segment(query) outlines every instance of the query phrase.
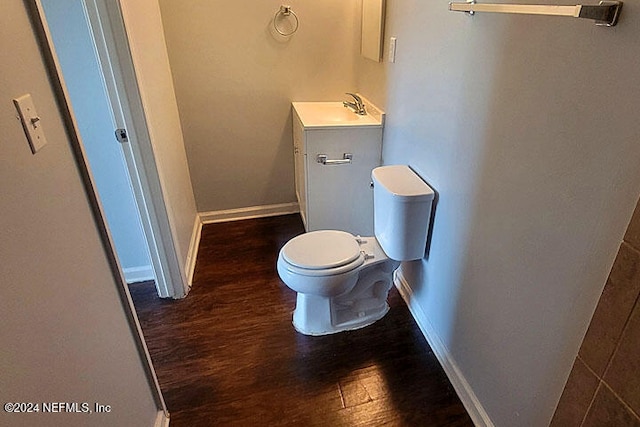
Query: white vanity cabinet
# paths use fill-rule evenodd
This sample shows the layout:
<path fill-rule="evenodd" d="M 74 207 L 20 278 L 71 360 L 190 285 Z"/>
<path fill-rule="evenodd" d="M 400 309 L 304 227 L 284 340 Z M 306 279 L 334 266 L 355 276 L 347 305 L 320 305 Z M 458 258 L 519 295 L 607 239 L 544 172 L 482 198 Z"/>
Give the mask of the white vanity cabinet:
<path fill-rule="evenodd" d="M 383 117 L 365 116 L 354 118 L 355 113 L 344 108 L 341 103 L 293 103 L 293 129 L 295 168 L 295 187 L 302 217 L 306 231 L 330 229 L 347 231 L 355 235 L 373 236 L 373 191 L 371 187 L 371 171 L 381 163 Z M 315 104 L 325 104 L 326 111 L 316 117 Z M 334 111 L 326 104 L 334 104 Z"/>

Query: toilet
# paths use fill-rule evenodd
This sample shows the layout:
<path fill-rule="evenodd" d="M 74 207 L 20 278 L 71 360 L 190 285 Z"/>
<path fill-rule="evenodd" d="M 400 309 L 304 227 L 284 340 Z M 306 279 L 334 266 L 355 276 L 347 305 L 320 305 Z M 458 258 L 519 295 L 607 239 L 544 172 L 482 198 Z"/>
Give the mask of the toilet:
<path fill-rule="evenodd" d="M 422 259 L 424 255 L 434 192 L 412 169 L 403 165 L 379 166 L 372 171 L 374 190 L 374 237 L 361 237 L 339 230 L 319 230 L 300 235 L 287 242 L 280 251 L 277 263 L 278 274 L 283 282 L 291 289 L 297 292 L 296 307 L 293 314 L 293 325 L 298 332 L 307 335 L 325 335 L 365 327 L 382 318 L 389 310 L 387 299 L 392 284 L 394 271 L 402 261 Z"/>

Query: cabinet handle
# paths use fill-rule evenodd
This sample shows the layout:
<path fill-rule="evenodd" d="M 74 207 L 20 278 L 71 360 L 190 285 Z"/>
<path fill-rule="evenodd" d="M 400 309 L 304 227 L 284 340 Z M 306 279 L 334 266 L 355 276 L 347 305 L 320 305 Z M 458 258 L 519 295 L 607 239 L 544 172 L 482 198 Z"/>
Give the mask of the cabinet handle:
<path fill-rule="evenodd" d="M 343 159 L 328 159 L 326 154 L 318 154 L 316 158 L 317 162 L 324 165 L 333 165 L 348 164 L 352 163 L 353 154 L 349 153 L 343 153 Z"/>

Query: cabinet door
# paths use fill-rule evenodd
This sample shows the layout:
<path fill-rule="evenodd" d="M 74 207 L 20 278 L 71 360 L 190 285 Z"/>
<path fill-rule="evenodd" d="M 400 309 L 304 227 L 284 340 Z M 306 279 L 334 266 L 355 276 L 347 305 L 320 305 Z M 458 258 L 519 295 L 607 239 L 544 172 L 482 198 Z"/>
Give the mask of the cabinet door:
<path fill-rule="evenodd" d="M 335 229 L 365 236 L 373 236 L 373 191 L 370 185 L 372 169 L 380 165 L 382 128 L 367 128 L 343 129 L 306 130 L 307 195 L 307 211 L 308 231 L 323 229 Z M 318 155 L 326 155 L 329 160 L 342 159 L 345 154 L 352 154 L 351 163 L 330 165 L 318 163 Z"/>

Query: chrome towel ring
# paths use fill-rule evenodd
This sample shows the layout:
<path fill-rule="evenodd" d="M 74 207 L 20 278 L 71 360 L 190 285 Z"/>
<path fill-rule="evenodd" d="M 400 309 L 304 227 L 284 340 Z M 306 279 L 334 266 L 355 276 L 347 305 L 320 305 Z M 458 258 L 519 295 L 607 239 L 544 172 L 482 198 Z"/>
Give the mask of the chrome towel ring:
<path fill-rule="evenodd" d="M 298 29 L 299 25 L 299 21 L 297 16 L 289 5 L 281 5 L 278 11 L 274 14 L 273 25 L 277 33 L 283 36 L 288 37 L 294 34 Z M 288 17 L 291 16 L 294 18 L 294 24 L 292 29 L 288 32 L 281 29 L 278 25 L 278 20 L 282 17 Z"/>

